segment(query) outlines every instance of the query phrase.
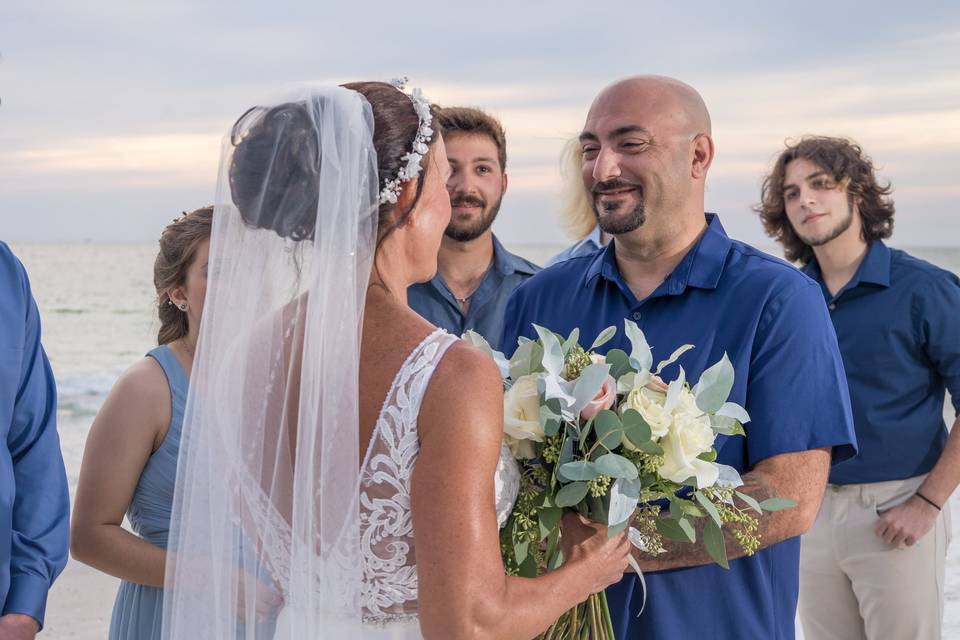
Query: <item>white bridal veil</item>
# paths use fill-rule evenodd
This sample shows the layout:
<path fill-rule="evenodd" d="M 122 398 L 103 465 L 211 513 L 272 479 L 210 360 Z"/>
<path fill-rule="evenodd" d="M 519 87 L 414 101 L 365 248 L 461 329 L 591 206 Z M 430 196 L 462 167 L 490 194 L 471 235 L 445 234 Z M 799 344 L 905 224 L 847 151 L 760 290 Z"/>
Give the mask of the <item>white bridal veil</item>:
<path fill-rule="evenodd" d="M 362 574 L 359 538 L 358 368 L 363 305 L 375 247 L 379 188 L 371 108 L 361 94 L 338 87 L 303 89 L 286 99 L 248 110 L 224 139 L 215 207 L 206 301 L 184 421 L 170 535 L 162 636 L 172 639 L 352 638 L 360 636 Z"/>

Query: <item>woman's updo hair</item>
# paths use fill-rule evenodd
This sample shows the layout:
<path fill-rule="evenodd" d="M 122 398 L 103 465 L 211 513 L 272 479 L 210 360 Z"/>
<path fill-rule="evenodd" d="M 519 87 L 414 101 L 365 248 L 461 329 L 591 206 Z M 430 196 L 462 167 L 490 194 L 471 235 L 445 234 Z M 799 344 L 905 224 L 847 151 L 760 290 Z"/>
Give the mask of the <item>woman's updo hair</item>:
<path fill-rule="evenodd" d="M 165 228 L 160 238 L 159 244 L 160 248 L 154 263 L 154 283 L 157 294 L 158 315 L 161 324 L 158 334 L 158 345 L 164 345 L 188 334 L 188 322 L 186 312 L 180 310 L 169 298 L 168 290 L 185 284 L 188 269 L 195 259 L 198 247 L 202 242 L 210 239 L 212 225 L 213 207 L 205 207 L 183 215 Z"/>
<path fill-rule="evenodd" d="M 266 109 L 255 107 L 243 115 L 234 125 L 232 139 L 235 148 L 229 174 L 232 197 L 245 222 L 252 227 L 271 229 L 282 237 L 294 240 L 313 239 L 317 214 L 319 173 L 322 161 L 315 118 L 308 102 L 290 102 Z M 404 163 L 400 158 L 410 152 L 419 127 L 419 119 L 410 98 L 390 84 L 381 82 L 358 82 L 342 85 L 347 89 L 361 93 L 372 107 L 374 124 L 373 144 L 376 152 L 379 181 L 377 193 L 386 181 L 396 177 Z M 405 211 L 397 212 L 395 203 L 384 203 L 378 209 L 381 234 L 403 224 L 420 199 L 430 153 L 421 161 L 423 169 L 413 201 Z M 437 118 L 434 112 L 432 143 L 441 135 Z M 256 122 L 243 132 L 249 118 L 256 118 Z"/>

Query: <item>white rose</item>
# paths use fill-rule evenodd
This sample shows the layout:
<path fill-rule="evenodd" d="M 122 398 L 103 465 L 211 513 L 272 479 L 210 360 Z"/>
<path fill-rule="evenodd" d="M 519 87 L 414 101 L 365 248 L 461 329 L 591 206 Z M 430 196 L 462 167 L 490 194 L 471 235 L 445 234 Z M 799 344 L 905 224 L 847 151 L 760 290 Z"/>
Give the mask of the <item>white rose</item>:
<path fill-rule="evenodd" d="M 673 414 L 673 420 L 668 433 L 659 443 L 664 451 L 664 462 L 658 470 L 661 477 L 671 481 L 680 483 L 691 477 L 695 477 L 698 488 L 712 486 L 717 480 L 719 472 L 717 467 L 712 463 L 701 460 L 696 456 L 707 452 L 712 448 L 715 436 L 710 424 L 709 418 L 696 408 L 695 402 L 691 404 L 682 394 Z M 686 391 L 684 395 L 693 396 Z"/>
<path fill-rule="evenodd" d="M 629 392 L 621 407 L 621 412 L 631 408 L 639 413 L 651 428 L 652 439 L 657 439 L 667 435 L 673 416 L 664 410 L 665 394 L 644 387 L 640 387 Z M 624 440 L 624 445 L 631 450 L 635 448 Z"/>
<path fill-rule="evenodd" d="M 532 442 L 544 442 L 545 434 L 540 425 L 540 404 L 537 375 L 527 375 L 519 378 L 504 395 L 504 423 L 505 439 L 515 458 L 532 458 L 535 454 Z"/>

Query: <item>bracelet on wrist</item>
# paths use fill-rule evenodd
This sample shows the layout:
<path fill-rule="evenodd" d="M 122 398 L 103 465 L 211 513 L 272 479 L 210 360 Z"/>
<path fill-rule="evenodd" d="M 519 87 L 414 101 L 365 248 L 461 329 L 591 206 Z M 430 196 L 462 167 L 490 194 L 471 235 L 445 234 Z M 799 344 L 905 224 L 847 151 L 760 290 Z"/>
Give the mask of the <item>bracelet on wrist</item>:
<path fill-rule="evenodd" d="M 938 511 L 942 511 L 942 507 L 938 505 L 930 499 L 923 495 L 919 490 L 915 492 L 915 495 L 925 502 L 934 507 Z"/>

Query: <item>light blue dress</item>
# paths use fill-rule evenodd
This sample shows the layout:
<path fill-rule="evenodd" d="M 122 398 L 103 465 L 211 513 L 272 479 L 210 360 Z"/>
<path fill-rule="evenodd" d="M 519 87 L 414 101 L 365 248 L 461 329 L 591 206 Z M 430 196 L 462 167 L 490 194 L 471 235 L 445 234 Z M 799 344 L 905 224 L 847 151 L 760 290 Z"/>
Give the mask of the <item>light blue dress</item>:
<path fill-rule="evenodd" d="M 188 388 L 188 378 L 182 367 L 168 346 L 162 345 L 147 354 L 158 362 L 166 375 L 171 395 L 171 418 L 166 435 L 160 446 L 149 458 L 142 472 L 127 512 L 127 517 L 135 532 L 146 541 L 165 549 L 167 544 L 177 466 L 177 461 L 184 411 Z M 114 605 L 109 634 L 110 640 L 160 640 L 163 603 L 163 589 L 122 581 Z"/>

